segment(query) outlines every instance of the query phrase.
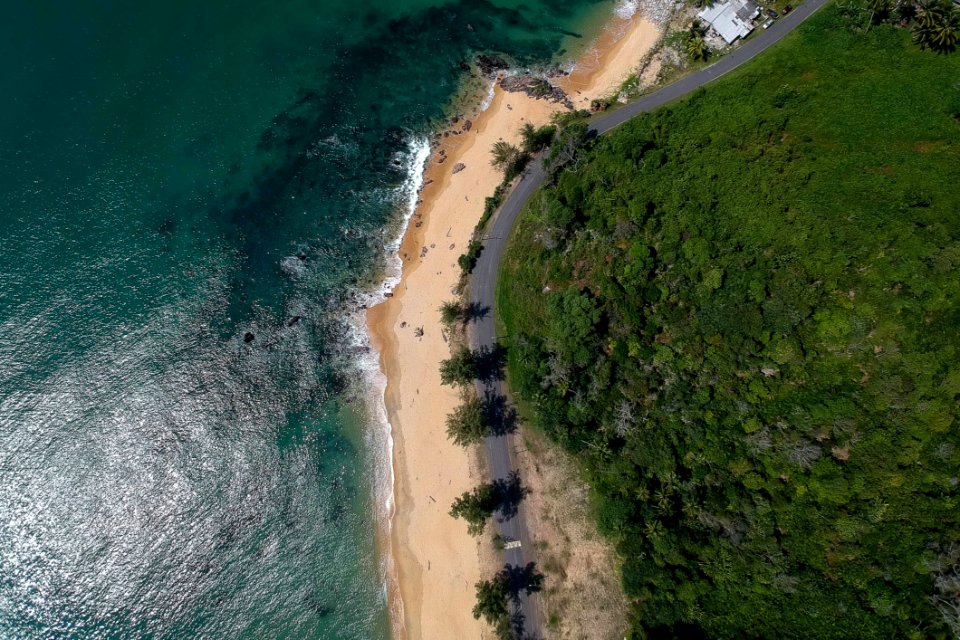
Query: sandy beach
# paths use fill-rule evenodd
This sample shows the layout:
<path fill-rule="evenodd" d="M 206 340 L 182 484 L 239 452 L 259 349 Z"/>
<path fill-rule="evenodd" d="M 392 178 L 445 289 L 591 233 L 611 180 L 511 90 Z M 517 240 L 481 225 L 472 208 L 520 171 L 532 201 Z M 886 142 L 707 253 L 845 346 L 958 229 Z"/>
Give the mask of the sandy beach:
<path fill-rule="evenodd" d="M 438 309 L 443 301 L 455 299 L 452 291 L 460 274 L 456 259 L 462 254 L 483 211 L 484 198 L 492 194 L 502 177 L 490 164 L 490 148 L 498 139 L 518 143 L 523 124 L 543 125 L 564 106 L 497 88 L 488 108 L 471 120 L 468 128 L 460 118 L 434 148 L 424 175 L 421 201 L 398 250 L 403 262 L 402 278 L 391 297 L 368 311 L 367 323 L 387 381 L 385 401 L 394 440 L 394 509 L 389 546 L 393 564 L 388 583 L 395 638 L 479 638 L 492 636 L 485 624 L 472 618 L 476 582 L 494 570 L 496 557 L 487 536 L 477 539 L 468 536 L 465 524 L 447 515 L 454 499 L 483 480 L 480 453 L 453 445 L 446 437 L 444 420 L 460 401 L 456 390 L 440 385 L 439 362 L 449 356 L 449 345 L 440 323 Z M 614 18 L 569 76 L 556 80 L 578 108 L 588 108 L 592 99 L 611 95 L 661 37 L 658 26 L 638 15 L 632 19 Z M 454 174 L 457 164 L 465 166 Z"/>

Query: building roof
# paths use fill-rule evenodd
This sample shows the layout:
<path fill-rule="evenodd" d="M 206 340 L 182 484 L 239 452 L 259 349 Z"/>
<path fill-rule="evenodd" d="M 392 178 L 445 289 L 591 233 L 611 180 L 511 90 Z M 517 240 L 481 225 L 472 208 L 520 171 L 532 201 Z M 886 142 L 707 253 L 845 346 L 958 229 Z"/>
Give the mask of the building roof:
<path fill-rule="evenodd" d="M 755 18 L 759 13 L 759 8 L 755 3 L 747 1 L 743 4 L 740 9 L 736 11 L 736 15 L 741 21 L 747 22 Z"/>
<path fill-rule="evenodd" d="M 754 29 L 750 21 L 760 13 L 757 5 L 749 0 L 730 0 L 703 9 L 698 15 L 701 19 L 710 24 L 717 33 L 729 44 L 739 38 L 745 37 Z"/>

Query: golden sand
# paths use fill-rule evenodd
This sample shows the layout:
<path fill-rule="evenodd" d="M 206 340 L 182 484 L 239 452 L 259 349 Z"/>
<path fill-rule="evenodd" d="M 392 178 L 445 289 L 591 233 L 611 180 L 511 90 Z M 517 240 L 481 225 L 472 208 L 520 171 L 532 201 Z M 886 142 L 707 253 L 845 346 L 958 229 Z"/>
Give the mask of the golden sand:
<path fill-rule="evenodd" d="M 387 382 L 385 401 L 394 439 L 394 511 L 388 550 L 393 559 L 388 584 L 395 619 L 393 623 L 396 639 L 471 639 L 492 635 L 484 623 L 472 618 L 476 582 L 495 569 L 483 565 L 481 544 L 490 546 L 468 535 L 465 523 L 447 515 L 454 498 L 482 481 L 476 454 L 450 443 L 445 434 L 445 418 L 459 402 L 456 390 L 440 385 L 439 363 L 450 354 L 437 309 L 448 300 L 460 274 L 456 259 L 462 254 L 483 211 L 484 198 L 492 194 L 502 177 L 490 164 L 490 148 L 498 139 L 518 143 L 523 124 L 544 125 L 562 106 L 516 93 L 506 93 L 498 87 L 488 108 L 473 120 L 470 131 L 445 137 L 433 151 L 424 178 L 421 201 L 402 242 L 403 274 L 393 296 L 368 311 L 367 321 Z M 615 19 L 570 75 L 558 82 L 579 108 L 589 105 L 591 99 L 608 95 L 632 72 L 661 35 L 656 25 L 639 17 L 632 20 Z M 453 174 L 458 162 L 466 167 Z M 453 127 L 462 131 L 462 121 Z"/>

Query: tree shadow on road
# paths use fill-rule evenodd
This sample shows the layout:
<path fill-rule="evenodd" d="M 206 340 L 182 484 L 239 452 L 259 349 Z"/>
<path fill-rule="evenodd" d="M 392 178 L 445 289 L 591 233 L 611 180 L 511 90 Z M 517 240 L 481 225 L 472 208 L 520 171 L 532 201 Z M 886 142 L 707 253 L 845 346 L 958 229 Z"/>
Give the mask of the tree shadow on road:
<path fill-rule="evenodd" d="M 536 563 L 532 561 L 523 566 L 506 564 L 498 575 L 498 579 L 505 582 L 510 599 L 515 602 L 519 601 L 521 592 L 528 596 L 543 590 L 544 575 L 537 570 Z"/>
<path fill-rule="evenodd" d="M 506 359 L 506 350 L 502 345 L 496 344 L 492 347 L 485 346 L 478 349 L 474 354 L 474 361 L 476 368 L 476 373 L 477 379 L 483 382 L 487 382 L 500 381 L 504 379 L 504 370 Z"/>
<path fill-rule="evenodd" d="M 484 418 L 492 436 L 502 436 L 515 432 L 519 424 L 519 416 L 515 408 L 509 404 L 506 397 L 487 389 L 484 396 L 483 404 L 484 408 Z"/>
<path fill-rule="evenodd" d="M 522 485 L 518 474 L 515 470 L 508 478 L 495 480 L 492 484 L 495 497 L 497 501 L 497 509 L 500 514 L 499 521 L 503 522 L 516 516 L 519 510 L 519 506 L 522 501 L 531 491 Z"/>
<path fill-rule="evenodd" d="M 529 596 L 542 590 L 544 578 L 543 574 L 538 571 L 534 562 L 530 562 L 524 566 L 507 564 L 496 574 L 495 581 L 503 585 L 507 597 L 512 603 L 512 612 L 509 617 L 502 620 L 498 627 L 498 635 L 502 638 L 512 638 L 518 640 L 539 640 L 536 636 L 527 634 L 525 627 L 526 620 L 521 608 L 521 593 Z"/>
<path fill-rule="evenodd" d="M 479 320 L 484 318 L 490 313 L 490 306 L 484 306 L 476 302 L 471 302 L 463 308 L 462 315 L 463 322 L 466 323 Z"/>

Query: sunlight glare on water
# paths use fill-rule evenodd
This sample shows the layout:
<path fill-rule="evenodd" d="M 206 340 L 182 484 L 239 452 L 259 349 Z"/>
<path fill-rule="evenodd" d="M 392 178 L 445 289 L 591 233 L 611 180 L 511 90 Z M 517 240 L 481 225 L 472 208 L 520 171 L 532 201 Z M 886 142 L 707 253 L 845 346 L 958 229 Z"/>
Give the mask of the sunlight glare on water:
<path fill-rule="evenodd" d="M 409 204 L 410 173 L 423 164 L 425 140 L 462 84 L 462 63 L 481 51 L 504 51 L 518 66 L 547 63 L 583 42 L 574 31 L 614 8 L 613 0 L 482 0 L 215 2 L 40 1 L 8 5 L 0 27 L 0 65 L 11 91 L 0 105 L 0 510 L 0 637 L 21 640 L 164 638 L 382 638 L 388 636 L 382 560 L 376 554 L 374 466 L 385 454 L 371 449 L 371 424 L 357 383 L 358 347 L 346 321 L 361 289 L 391 275 L 384 252 Z"/>

